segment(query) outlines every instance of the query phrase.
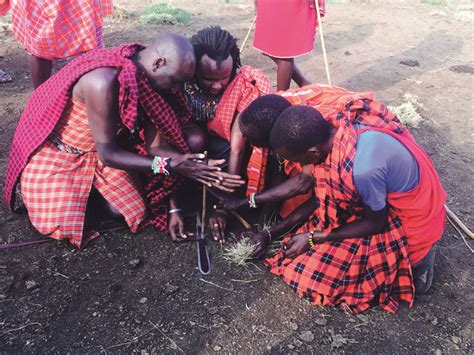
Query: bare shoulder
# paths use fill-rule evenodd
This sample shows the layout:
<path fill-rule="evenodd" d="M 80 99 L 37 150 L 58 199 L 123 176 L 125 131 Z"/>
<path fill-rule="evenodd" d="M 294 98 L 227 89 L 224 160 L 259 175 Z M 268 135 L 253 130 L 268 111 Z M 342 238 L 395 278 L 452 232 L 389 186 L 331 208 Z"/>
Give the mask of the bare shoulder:
<path fill-rule="evenodd" d="M 117 91 L 119 83 L 118 82 L 118 77 L 119 71 L 117 68 L 107 67 L 101 67 L 93 70 L 83 75 L 74 86 L 73 91 L 73 96 L 74 98 L 84 102 L 87 96 L 96 95 L 110 94 Z"/>

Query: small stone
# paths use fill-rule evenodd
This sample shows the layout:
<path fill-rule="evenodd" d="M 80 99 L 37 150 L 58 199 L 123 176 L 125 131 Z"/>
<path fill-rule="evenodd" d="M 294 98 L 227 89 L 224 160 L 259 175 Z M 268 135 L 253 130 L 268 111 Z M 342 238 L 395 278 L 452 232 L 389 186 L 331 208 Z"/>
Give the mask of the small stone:
<path fill-rule="evenodd" d="M 133 259 L 129 261 L 129 264 L 134 268 L 138 267 L 141 263 L 141 260 L 139 259 Z"/>
<path fill-rule="evenodd" d="M 223 348 L 221 346 L 217 345 L 213 347 L 213 350 L 217 352 L 221 350 Z"/>
<path fill-rule="evenodd" d="M 360 314 L 356 315 L 356 316 L 360 321 L 364 323 L 368 323 L 369 319 L 366 315 Z"/>
<path fill-rule="evenodd" d="M 307 342 L 311 342 L 314 341 L 314 334 L 310 331 L 304 331 L 299 334 L 299 338 L 303 341 Z"/>
<path fill-rule="evenodd" d="M 350 51 L 346 51 L 343 53 L 347 56 L 351 55 L 352 53 Z"/>
<path fill-rule="evenodd" d="M 452 66 L 448 69 L 456 73 L 463 73 L 474 74 L 474 67 L 469 65 L 456 65 Z"/>
<path fill-rule="evenodd" d="M 287 346 L 289 350 L 293 350 L 295 347 L 291 344 L 290 344 Z"/>
<path fill-rule="evenodd" d="M 352 323 L 355 323 L 357 321 L 353 318 L 349 318 L 348 321 Z"/>
<path fill-rule="evenodd" d="M 442 355 L 443 354 L 441 350 L 442 349 L 436 349 L 434 353 L 436 355 Z"/>
<path fill-rule="evenodd" d="M 314 321 L 316 325 L 321 326 L 326 326 L 328 322 L 325 318 L 316 318 Z"/>
<path fill-rule="evenodd" d="M 93 312 L 92 316 L 95 317 L 99 316 L 98 315 L 98 313 L 97 312 Z"/>
<path fill-rule="evenodd" d="M 435 317 L 434 317 L 431 322 L 431 324 L 435 326 L 439 324 L 439 322 L 437 318 Z"/>
<path fill-rule="evenodd" d="M 456 336 L 451 336 L 451 340 L 454 344 L 458 344 L 457 345 L 461 343 L 461 338 L 460 338 Z"/>
<path fill-rule="evenodd" d="M 296 323 L 290 322 L 289 325 L 290 329 L 292 329 L 294 331 L 298 330 L 298 325 Z"/>
<path fill-rule="evenodd" d="M 399 63 L 407 66 L 409 66 L 413 67 L 418 66 L 420 65 L 418 61 L 416 60 L 410 59 L 406 59 L 408 60 L 403 60 Z"/>
<path fill-rule="evenodd" d="M 142 298 L 138 301 L 142 304 L 146 303 L 148 299 L 145 297 Z"/>
<path fill-rule="evenodd" d="M 126 322 L 123 321 L 119 322 L 119 325 L 123 327 L 124 325 L 125 327 L 125 323 Z"/>
<path fill-rule="evenodd" d="M 271 349 L 272 349 L 270 345 L 267 345 L 266 348 L 266 350 L 271 351 Z"/>
<path fill-rule="evenodd" d="M 304 344 L 299 340 L 297 339 L 293 341 L 294 346 L 296 347 L 300 347 Z"/>
<path fill-rule="evenodd" d="M 25 283 L 27 290 L 31 290 L 35 289 L 40 286 L 33 280 L 27 280 Z"/>
<path fill-rule="evenodd" d="M 175 293 L 179 290 L 179 287 L 177 286 L 172 285 L 168 283 L 163 288 L 165 294 L 169 296 Z"/>

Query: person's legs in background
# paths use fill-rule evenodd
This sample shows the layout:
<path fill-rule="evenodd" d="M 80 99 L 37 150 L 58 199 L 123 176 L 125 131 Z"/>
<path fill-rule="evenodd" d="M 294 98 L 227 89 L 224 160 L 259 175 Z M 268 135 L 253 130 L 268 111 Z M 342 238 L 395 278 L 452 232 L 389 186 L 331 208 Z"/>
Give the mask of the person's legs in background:
<path fill-rule="evenodd" d="M 294 58 L 280 58 L 270 57 L 277 65 L 277 91 L 288 90 L 290 86 L 292 78 L 299 87 L 307 85 L 311 83 L 304 75 L 299 68 L 294 62 Z"/>
<path fill-rule="evenodd" d="M 32 55 L 30 55 L 29 61 L 29 65 L 33 83 L 35 89 L 48 79 L 51 75 L 52 69 L 52 60 L 42 58 Z"/>

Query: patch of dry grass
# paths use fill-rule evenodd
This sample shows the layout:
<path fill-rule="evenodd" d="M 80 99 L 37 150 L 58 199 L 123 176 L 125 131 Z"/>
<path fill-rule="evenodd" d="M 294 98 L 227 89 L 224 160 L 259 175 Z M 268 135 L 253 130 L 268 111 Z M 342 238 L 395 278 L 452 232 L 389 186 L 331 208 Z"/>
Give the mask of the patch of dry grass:
<path fill-rule="evenodd" d="M 404 96 L 404 102 L 397 106 L 388 106 L 388 109 L 397 115 L 397 116 L 404 126 L 410 129 L 413 128 L 417 128 L 423 120 L 422 116 L 416 111 L 423 107 L 423 104 L 419 100 L 417 96 L 407 93 Z"/>
<path fill-rule="evenodd" d="M 251 259 L 251 256 L 255 250 L 256 245 L 251 242 L 248 238 L 242 238 L 234 242 L 236 243 L 230 243 L 224 248 L 223 253 L 223 258 L 227 261 L 233 264 L 240 266 L 246 266 L 247 262 Z"/>

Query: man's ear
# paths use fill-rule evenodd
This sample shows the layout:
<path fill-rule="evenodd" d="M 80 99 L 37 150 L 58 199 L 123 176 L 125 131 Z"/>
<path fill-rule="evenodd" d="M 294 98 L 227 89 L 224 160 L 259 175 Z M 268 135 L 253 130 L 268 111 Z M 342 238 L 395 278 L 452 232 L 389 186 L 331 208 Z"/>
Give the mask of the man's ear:
<path fill-rule="evenodd" d="M 158 57 L 158 58 L 154 60 L 152 68 L 153 73 L 154 72 L 156 72 L 156 70 L 166 65 L 166 58 L 162 57 Z"/>

